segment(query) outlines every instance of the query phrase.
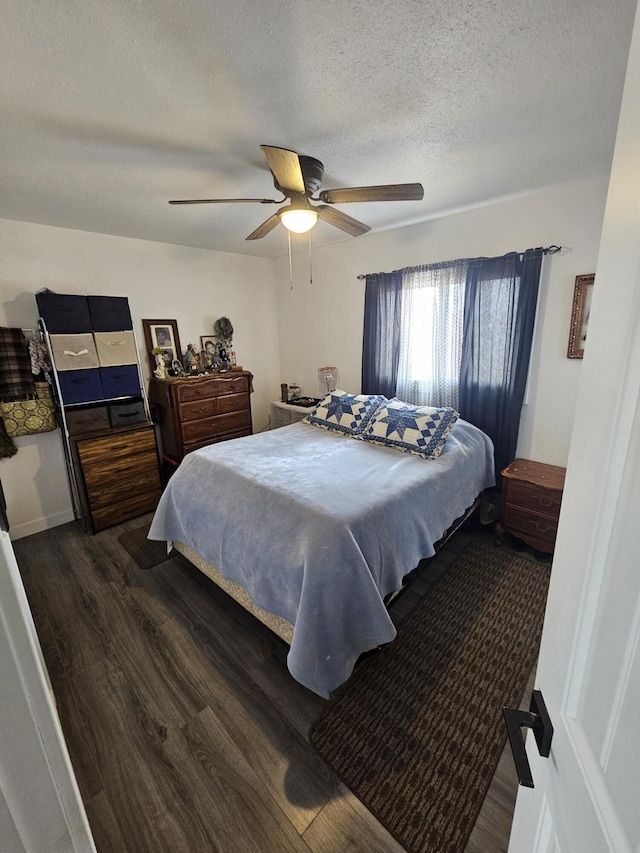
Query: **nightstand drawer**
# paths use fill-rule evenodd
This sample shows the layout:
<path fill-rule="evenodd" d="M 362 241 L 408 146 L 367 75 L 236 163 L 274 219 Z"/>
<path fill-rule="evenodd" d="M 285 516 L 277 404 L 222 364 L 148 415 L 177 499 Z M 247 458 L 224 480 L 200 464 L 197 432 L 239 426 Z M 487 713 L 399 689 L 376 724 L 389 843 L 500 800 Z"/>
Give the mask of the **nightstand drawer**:
<path fill-rule="evenodd" d="M 512 481 L 508 488 L 508 501 L 510 506 L 526 509 L 557 519 L 559 515 L 562 498 L 562 492 L 558 490 L 544 489 L 532 484 Z"/>
<path fill-rule="evenodd" d="M 507 505 L 503 522 L 506 529 L 516 536 L 523 539 L 533 547 L 544 552 L 552 552 L 554 547 L 557 531 L 557 519 L 531 511 Z"/>

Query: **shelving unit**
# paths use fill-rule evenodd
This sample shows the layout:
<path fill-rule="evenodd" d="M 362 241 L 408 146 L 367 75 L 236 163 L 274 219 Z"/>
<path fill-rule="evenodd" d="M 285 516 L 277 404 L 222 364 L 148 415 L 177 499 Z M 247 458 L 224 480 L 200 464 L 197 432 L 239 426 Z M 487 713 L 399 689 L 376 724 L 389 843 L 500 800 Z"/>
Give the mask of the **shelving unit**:
<path fill-rule="evenodd" d="M 75 516 L 83 521 L 86 530 L 92 533 L 154 509 L 162 491 L 156 433 L 151 418 L 137 343 L 126 297 L 90 297 L 46 293 L 46 299 L 37 297 L 40 314 L 40 328 L 51 357 L 53 386 L 63 441 L 63 448 Z"/>

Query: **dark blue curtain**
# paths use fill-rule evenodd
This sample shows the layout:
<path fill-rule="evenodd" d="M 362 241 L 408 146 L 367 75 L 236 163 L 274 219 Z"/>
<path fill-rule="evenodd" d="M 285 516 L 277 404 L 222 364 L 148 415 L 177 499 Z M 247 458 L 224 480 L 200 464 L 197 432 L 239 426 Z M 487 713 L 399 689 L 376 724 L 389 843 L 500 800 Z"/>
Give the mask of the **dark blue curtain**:
<path fill-rule="evenodd" d="M 400 335 L 400 325 L 402 290 L 402 271 L 398 270 L 393 272 L 367 275 L 365 293 L 363 347 L 361 394 L 382 394 L 390 399 L 396 394 L 396 388 Z"/>
<path fill-rule="evenodd" d="M 522 255 L 514 252 L 499 258 L 475 259 L 470 262 L 467 274 L 459 399 L 460 414 L 491 437 L 495 447 L 496 483 L 500 483 L 500 472 L 515 456 L 521 412 L 527 379 L 543 252 L 541 248 L 528 250 Z"/>
<path fill-rule="evenodd" d="M 523 255 L 513 252 L 498 258 L 481 258 L 468 260 L 464 313 L 464 325 L 458 407 L 463 418 L 478 426 L 492 439 L 495 448 L 496 482 L 500 484 L 500 472 L 515 457 L 520 418 L 528 371 L 541 269 L 544 249 L 529 249 Z M 396 392 L 402 298 L 403 270 L 390 273 L 366 275 L 362 376 L 362 393 L 379 393 L 391 398 Z"/>

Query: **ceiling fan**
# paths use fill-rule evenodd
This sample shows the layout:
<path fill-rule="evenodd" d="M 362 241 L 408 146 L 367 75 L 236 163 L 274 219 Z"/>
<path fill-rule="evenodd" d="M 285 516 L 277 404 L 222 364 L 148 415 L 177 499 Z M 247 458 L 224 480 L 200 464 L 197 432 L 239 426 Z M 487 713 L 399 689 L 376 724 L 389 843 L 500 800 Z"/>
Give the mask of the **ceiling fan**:
<path fill-rule="evenodd" d="M 298 154 L 292 150 L 266 145 L 260 145 L 271 171 L 276 189 L 283 194 L 283 199 L 207 199 L 173 200 L 169 204 L 253 203 L 268 204 L 281 204 L 288 199 L 289 203 L 277 211 L 248 236 L 247 240 L 259 239 L 267 235 L 281 222 L 288 230 L 298 233 L 307 233 L 316 223 L 318 218 L 354 236 L 358 236 L 369 231 L 369 226 L 332 207 L 332 205 L 356 202 L 419 200 L 423 199 L 424 191 L 421 183 L 413 183 L 323 190 L 314 196 L 321 187 L 324 170 L 324 164 L 315 158 Z M 312 201 L 325 203 L 312 206 Z"/>

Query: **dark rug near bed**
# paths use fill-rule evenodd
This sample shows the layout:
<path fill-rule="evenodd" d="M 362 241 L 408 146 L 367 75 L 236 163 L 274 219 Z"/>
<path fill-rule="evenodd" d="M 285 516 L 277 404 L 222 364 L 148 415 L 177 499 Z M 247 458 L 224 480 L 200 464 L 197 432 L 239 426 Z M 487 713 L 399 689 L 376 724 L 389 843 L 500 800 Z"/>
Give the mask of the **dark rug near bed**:
<path fill-rule="evenodd" d="M 311 729 L 311 744 L 360 800 L 410 853 L 457 853 L 464 850 L 507 738 L 501 708 L 519 706 L 537 655 L 549 577 L 549 567 L 483 542 L 470 543 L 401 625 L 396 640 L 361 664 L 347 684 L 334 696 Z"/>
<path fill-rule="evenodd" d="M 169 558 L 166 542 L 148 540 L 147 536 L 150 525 L 146 524 L 138 528 L 124 533 L 117 540 L 141 569 L 149 569 Z"/>

